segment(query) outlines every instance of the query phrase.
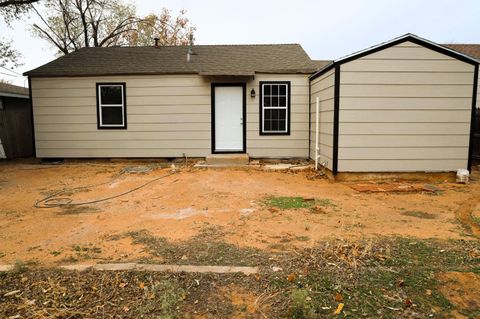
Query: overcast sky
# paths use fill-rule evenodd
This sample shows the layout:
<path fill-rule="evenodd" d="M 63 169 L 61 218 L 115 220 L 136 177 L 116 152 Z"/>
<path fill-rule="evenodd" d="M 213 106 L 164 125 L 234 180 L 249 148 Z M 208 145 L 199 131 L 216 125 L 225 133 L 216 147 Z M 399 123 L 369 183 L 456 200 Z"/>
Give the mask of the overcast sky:
<path fill-rule="evenodd" d="M 334 59 L 407 33 L 413 33 L 438 43 L 480 43 L 480 0 L 332 0 L 334 1 L 310 0 L 253 0 L 231 1 L 209 0 L 138 0 L 134 1 L 141 15 L 160 11 L 162 6 L 174 10 L 175 13 L 186 8 L 188 17 L 197 28 L 195 36 L 197 44 L 293 43 L 300 43 L 312 59 Z M 46 63 L 55 58 L 55 51 L 47 42 L 31 37 L 27 21 L 18 22 L 13 25 L 13 29 L 7 29 L 2 20 L 0 24 L 0 37 L 14 40 L 15 47 L 23 54 L 22 62 L 25 64 L 14 70 L 21 73 Z M 7 71 L 0 69 L 0 77 L 22 86 L 26 82 L 22 76 L 12 77 L 6 76 Z"/>

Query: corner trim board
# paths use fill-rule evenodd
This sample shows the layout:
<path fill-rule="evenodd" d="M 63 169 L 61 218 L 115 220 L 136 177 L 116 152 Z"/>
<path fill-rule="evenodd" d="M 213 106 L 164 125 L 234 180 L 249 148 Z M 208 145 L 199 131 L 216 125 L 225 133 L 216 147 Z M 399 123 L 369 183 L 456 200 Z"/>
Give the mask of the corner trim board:
<path fill-rule="evenodd" d="M 334 117 L 333 122 L 334 120 L 333 131 L 333 138 L 332 171 L 335 176 L 338 172 L 338 151 L 339 129 L 339 118 L 340 96 L 340 65 L 335 65 L 335 76 L 334 99 Z"/>
<path fill-rule="evenodd" d="M 31 82 L 31 78 L 29 75 L 28 77 L 29 96 L 30 106 L 31 124 L 33 143 L 33 157 L 37 158 L 36 149 L 36 142 L 35 129 L 34 120 L 33 105 L 32 86 Z"/>
<path fill-rule="evenodd" d="M 471 119 L 470 130 L 470 134 L 468 154 L 468 161 L 467 168 L 470 172 L 471 173 L 473 158 L 474 137 L 475 131 L 475 118 L 477 99 L 478 79 L 479 67 L 478 63 L 475 67 L 474 72 L 473 87 L 472 100 Z"/>

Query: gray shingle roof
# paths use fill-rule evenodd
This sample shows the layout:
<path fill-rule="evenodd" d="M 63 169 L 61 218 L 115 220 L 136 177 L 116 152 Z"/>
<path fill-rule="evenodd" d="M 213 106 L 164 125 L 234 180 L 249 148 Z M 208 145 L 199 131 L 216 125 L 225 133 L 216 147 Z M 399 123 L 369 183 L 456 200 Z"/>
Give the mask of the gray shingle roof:
<path fill-rule="evenodd" d="M 187 62 L 187 46 L 139 47 L 84 48 L 78 51 L 59 58 L 36 69 L 26 72 L 25 75 L 32 76 L 79 76 L 112 75 L 143 74 L 190 74 L 213 75 L 252 75 L 256 73 L 312 73 L 318 69 L 317 64 L 311 60 L 299 44 L 278 44 L 276 45 L 197 45 L 193 47 L 194 54 L 190 62 Z"/>
<path fill-rule="evenodd" d="M 17 95 L 21 95 L 27 97 L 29 96 L 29 92 L 28 88 L 26 88 L 1 82 L 0 83 L 0 96 Z"/>

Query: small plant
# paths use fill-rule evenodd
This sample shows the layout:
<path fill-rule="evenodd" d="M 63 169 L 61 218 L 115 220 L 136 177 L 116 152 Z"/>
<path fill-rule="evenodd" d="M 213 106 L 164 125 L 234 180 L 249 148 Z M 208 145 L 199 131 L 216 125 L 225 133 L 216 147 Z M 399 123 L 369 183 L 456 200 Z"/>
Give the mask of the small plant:
<path fill-rule="evenodd" d="M 434 219 L 437 217 L 433 214 L 421 211 L 404 211 L 406 212 L 402 212 L 401 215 L 413 217 L 425 219 Z"/>
<path fill-rule="evenodd" d="M 14 273 L 20 274 L 21 273 L 27 272 L 29 269 L 29 264 L 21 260 L 16 260 L 13 266 L 12 271 Z"/>
<path fill-rule="evenodd" d="M 57 256 L 58 256 L 63 252 L 59 251 L 51 251 L 50 254 L 56 257 Z"/>
<path fill-rule="evenodd" d="M 302 319 L 313 318 L 314 313 L 313 312 L 312 306 L 310 302 L 310 298 L 307 290 L 303 289 L 294 289 L 291 293 L 290 297 L 290 301 L 291 305 L 289 309 L 289 318 L 296 319 Z"/>

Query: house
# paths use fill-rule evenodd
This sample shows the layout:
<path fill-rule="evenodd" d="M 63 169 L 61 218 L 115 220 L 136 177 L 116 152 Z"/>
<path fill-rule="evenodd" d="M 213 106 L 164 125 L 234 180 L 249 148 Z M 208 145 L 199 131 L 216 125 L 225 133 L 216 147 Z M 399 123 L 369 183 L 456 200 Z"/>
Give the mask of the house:
<path fill-rule="evenodd" d="M 444 172 L 470 167 L 472 105 L 476 99 L 478 62 L 469 56 L 408 33 L 393 40 L 334 61 L 313 61 L 298 44 L 264 45 L 219 45 L 203 46 L 85 48 L 25 73 L 29 78 L 32 95 L 37 156 L 42 158 L 129 157 L 205 157 L 213 153 L 248 153 L 251 158 L 310 158 L 318 161 L 334 174 L 350 172 Z M 317 100 L 319 128 L 316 132 Z"/>
<path fill-rule="evenodd" d="M 0 158 L 9 158 L 9 159 L 34 156 L 33 126 L 29 92 L 27 88 L 17 86 L 5 83 L 0 83 Z"/>

